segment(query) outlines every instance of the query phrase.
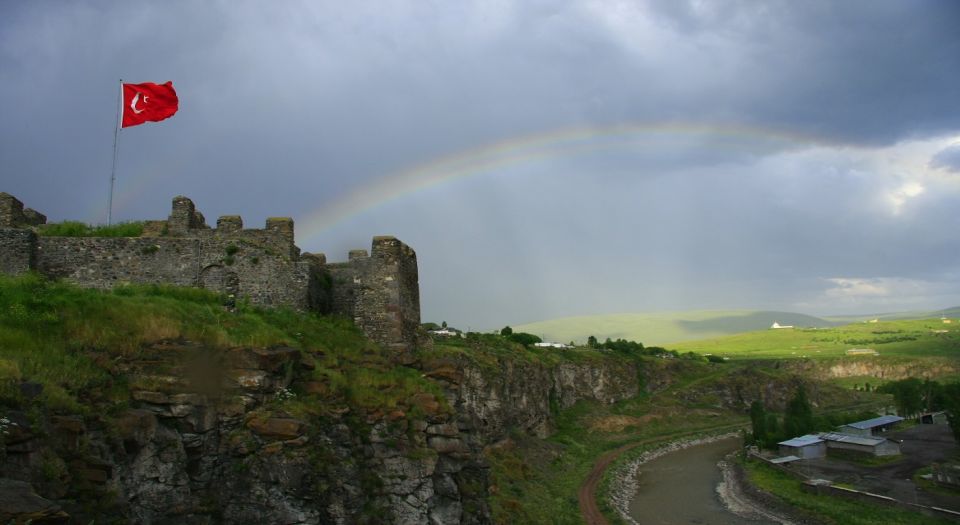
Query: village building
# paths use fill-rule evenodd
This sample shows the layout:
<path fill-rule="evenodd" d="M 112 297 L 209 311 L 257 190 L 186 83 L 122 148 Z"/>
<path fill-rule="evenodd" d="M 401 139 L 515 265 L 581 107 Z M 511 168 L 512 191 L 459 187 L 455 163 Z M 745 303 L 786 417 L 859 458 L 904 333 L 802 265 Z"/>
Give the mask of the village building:
<path fill-rule="evenodd" d="M 899 443 L 882 437 L 870 437 L 838 433 L 824 433 L 819 435 L 826 443 L 827 451 L 851 451 L 879 457 L 897 455 L 901 453 Z"/>
<path fill-rule="evenodd" d="M 778 321 L 774 321 L 770 328 L 773 329 L 792 329 L 795 327 L 791 325 L 780 325 Z"/>
<path fill-rule="evenodd" d="M 938 412 L 930 412 L 921 414 L 918 421 L 922 424 L 948 424 L 947 416 L 945 411 L 940 411 Z"/>
<path fill-rule="evenodd" d="M 539 342 L 534 344 L 535 347 L 546 348 L 555 348 L 560 349 L 573 348 L 568 345 L 563 343 L 553 342 Z"/>
<path fill-rule="evenodd" d="M 790 439 L 779 443 L 778 451 L 781 456 L 795 456 L 796 458 L 805 459 L 820 458 L 826 456 L 826 442 L 818 436 L 810 434 Z"/>
<path fill-rule="evenodd" d="M 431 330 L 428 332 L 430 335 L 444 337 L 455 337 L 462 336 L 462 333 L 457 330 L 453 329 L 445 328 L 435 330 Z"/>
<path fill-rule="evenodd" d="M 867 420 L 845 424 L 838 428 L 839 433 L 853 435 L 870 437 L 884 433 L 892 429 L 905 419 L 899 416 L 890 415 L 886 415 Z"/>

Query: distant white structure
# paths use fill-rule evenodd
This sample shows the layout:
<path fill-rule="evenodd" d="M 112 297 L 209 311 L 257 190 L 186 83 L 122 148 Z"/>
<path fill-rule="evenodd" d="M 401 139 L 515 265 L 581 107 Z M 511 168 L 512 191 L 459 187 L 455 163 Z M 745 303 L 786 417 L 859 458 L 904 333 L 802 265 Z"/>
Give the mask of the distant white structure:
<path fill-rule="evenodd" d="M 879 319 L 875 318 L 870 320 L 869 319 L 868 323 L 875 324 L 879 322 Z"/>
<path fill-rule="evenodd" d="M 438 330 L 430 330 L 428 333 L 432 335 L 444 337 L 451 337 L 462 336 L 462 334 L 455 330 L 451 330 L 447 328 L 443 328 Z"/>
<path fill-rule="evenodd" d="M 557 349 L 573 348 L 566 344 L 554 342 L 539 342 L 534 344 L 535 347 L 546 348 L 559 348 Z"/>
<path fill-rule="evenodd" d="M 793 329 L 794 327 L 795 326 L 789 325 L 781 325 L 776 321 L 771 325 L 770 329 Z"/>

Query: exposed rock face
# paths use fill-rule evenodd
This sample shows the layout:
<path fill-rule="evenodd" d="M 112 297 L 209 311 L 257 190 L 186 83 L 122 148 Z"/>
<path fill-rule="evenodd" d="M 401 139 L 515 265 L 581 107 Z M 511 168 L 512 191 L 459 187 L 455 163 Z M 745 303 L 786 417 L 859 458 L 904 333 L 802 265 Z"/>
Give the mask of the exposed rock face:
<path fill-rule="evenodd" d="M 500 359 L 492 366 L 482 366 L 465 359 L 446 358 L 428 361 L 423 364 L 425 373 L 445 386 L 448 401 L 459 415 L 459 425 L 472 428 L 488 442 L 504 438 L 512 428 L 540 437 L 547 437 L 552 430 L 554 416 L 558 410 L 568 408 L 583 399 L 611 403 L 639 394 L 638 370 L 635 363 L 624 359 L 599 359 L 579 364 L 567 362 L 555 365 L 547 365 L 515 359 Z"/>
<path fill-rule="evenodd" d="M 31 523 L 42 524 L 65 523 L 69 522 L 69 516 L 61 510 L 58 505 L 37 495 L 29 483 L 7 479 L 0 479 L 0 523 Z"/>
<path fill-rule="evenodd" d="M 896 362 L 864 356 L 827 361 L 817 360 L 797 360 L 784 362 L 784 367 L 822 380 L 849 377 L 873 377 L 891 380 L 897 380 L 913 377 L 941 377 L 958 373 L 960 369 L 954 361 L 931 359 Z"/>
<path fill-rule="evenodd" d="M 258 349 L 241 348 L 217 353 L 186 342 L 155 345 L 133 360 L 114 363 L 114 371 L 131 379 L 131 408 L 112 417 L 49 416 L 40 421 L 21 412 L 7 414 L 11 422 L 0 459 L 1 482 L 18 490 L 5 491 L 13 513 L 4 520 L 59 522 L 103 522 L 109 517 L 119 523 L 239 523 L 489 523 L 485 489 L 487 484 L 480 441 L 459 425 L 441 401 L 423 393 L 421 416 L 409 417 L 400 410 L 385 414 L 355 414 L 346 409 L 297 415 L 282 412 L 276 398 L 290 393 L 297 370 L 306 366 L 299 351 L 288 348 Z"/>
<path fill-rule="evenodd" d="M 516 430 L 543 437 L 550 433 L 556 412 L 583 399 L 609 403 L 636 395 L 639 390 L 637 365 L 630 360 L 600 357 L 579 364 L 561 360 L 551 365 L 507 357 L 482 365 L 461 357 L 438 358 L 419 363 L 423 373 L 443 387 L 444 396 L 421 391 L 409 397 L 404 408 L 356 414 L 355 409 L 324 404 L 288 412 L 280 399 L 292 391 L 325 393 L 325 384 L 308 378 L 312 359 L 293 348 L 239 348 L 215 352 L 193 343 L 171 342 L 146 348 L 135 358 L 108 361 L 111 372 L 130 381 L 130 407 L 116 414 L 46 416 L 41 420 L 20 412 L 7 415 L 15 422 L 5 440 L 5 457 L 0 457 L 0 469 L 11 482 L 30 482 L 19 493 L 30 508 L 19 514 L 85 523 L 111 516 L 119 523 L 157 524 L 264 523 L 489 523 L 488 476 L 484 448 Z"/>

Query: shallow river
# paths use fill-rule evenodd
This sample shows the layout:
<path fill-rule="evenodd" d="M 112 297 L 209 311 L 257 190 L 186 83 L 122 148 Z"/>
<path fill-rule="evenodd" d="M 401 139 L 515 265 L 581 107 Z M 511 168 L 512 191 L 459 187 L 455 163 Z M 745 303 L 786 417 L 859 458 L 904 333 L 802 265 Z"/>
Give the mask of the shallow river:
<path fill-rule="evenodd" d="M 630 505 L 630 514 L 640 525 L 679 524 L 733 525 L 744 523 L 759 524 L 775 523 L 762 521 L 751 521 L 732 513 L 722 505 L 716 490 L 722 476 L 717 464 L 724 456 L 738 448 L 741 442 L 740 438 L 732 438 L 673 452 L 639 466 L 638 490 Z"/>

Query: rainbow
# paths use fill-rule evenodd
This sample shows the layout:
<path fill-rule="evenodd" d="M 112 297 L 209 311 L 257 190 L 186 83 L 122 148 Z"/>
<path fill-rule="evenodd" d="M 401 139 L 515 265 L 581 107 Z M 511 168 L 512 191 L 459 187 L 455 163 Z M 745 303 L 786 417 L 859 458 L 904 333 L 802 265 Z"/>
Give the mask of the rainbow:
<path fill-rule="evenodd" d="M 728 140 L 731 148 L 734 141 L 757 143 L 780 149 L 785 147 L 842 146 L 854 146 L 809 135 L 779 130 L 738 125 L 719 125 L 673 122 L 643 124 L 622 124 L 600 127 L 569 127 L 542 133 L 520 136 L 434 159 L 386 176 L 339 198 L 334 202 L 302 217 L 296 219 L 299 241 L 305 244 L 337 224 L 390 202 L 425 189 L 468 177 L 503 169 L 507 167 L 537 160 L 575 155 L 593 151 L 623 148 L 637 148 L 652 136 L 714 137 Z"/>

